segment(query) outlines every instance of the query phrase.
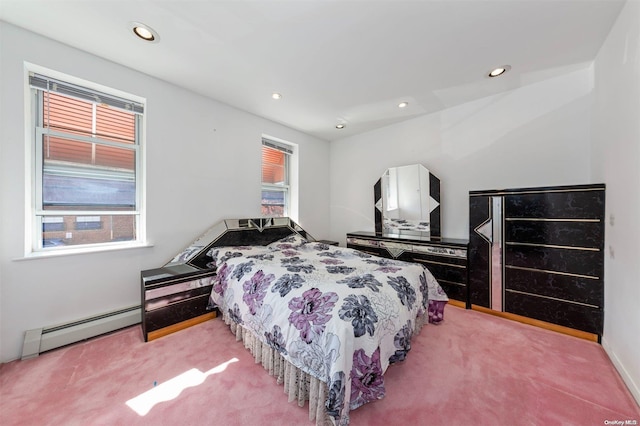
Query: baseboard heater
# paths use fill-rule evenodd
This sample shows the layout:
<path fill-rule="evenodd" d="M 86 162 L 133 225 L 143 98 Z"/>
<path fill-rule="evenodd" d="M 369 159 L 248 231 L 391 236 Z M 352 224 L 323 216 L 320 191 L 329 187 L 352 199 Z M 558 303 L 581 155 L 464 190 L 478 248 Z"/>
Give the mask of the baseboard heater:
<path fill-rule="evenodd" d="M 41 353 L 117 330 L 123 328 L 136 324 L 141 323 L 141 309 L 140 304 L 87 318 L 55 326 L 51 326 L 38 329 L 29 330 L 25 332 L 25 337 L 23 345 L 22 360 L 28 359 L 37 356 Z"/>

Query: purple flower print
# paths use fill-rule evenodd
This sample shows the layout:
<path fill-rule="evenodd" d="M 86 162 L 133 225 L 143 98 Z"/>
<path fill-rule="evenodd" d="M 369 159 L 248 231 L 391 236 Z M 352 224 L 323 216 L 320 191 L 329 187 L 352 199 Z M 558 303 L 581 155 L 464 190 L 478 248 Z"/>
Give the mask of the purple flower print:
<path fill-rule="evenodd" d="M 378 286 L 379 288 L 383 285 L 371 274 L 365 274 L 363 275 L 350 276 L 342 280 L 335 281 L 338 283 L 346 284 L 351 288 L 363 288 L 365 287 L 374 292 L 379 292 Z"/>
<path fill-rule="evenodd" d="M 271 289 L 273 293 L 279 292 L 280 296 L 283 297 L 287 295 L 293 289 L 301 287 L 305 280 L 299 274 L 295 274 L 291 275 L 289 274 L 285 274 L 279 278 Z"/>
<path fill-rule="evenodd" d="M 248 256 L 245 257 L 250 258 L 261 260 L 266 260 L 268 261 L 273 260 L 274 256 L 273 254 L 266 254 L 262 253 L 264 254 L 259 254 Z"/>
<path fill-rule="evenodd" d="M 344 407 L 345 393 L 345 387 L 346 379 L 344 371 L 339 371 L 332 376 L 329 387 L 329 393 L 325 405 L 327 409 L 327 414 L 333 418 L 338 419 Z"/>
<path fill-rule="evenodd" d="M 225 254 L 218 259 L 220 263 L 225 262 L 230 259 L 233 258 L 237 257 L 241 257 L 244 255 L 240 252 L 236 252 L 226 251 Z"/>
<path fill-rule="evenodd" d="M 292 249 L 281 250 L 282 255 L 286 256 L 287 257 L 292 257 L 300 255 L 298 254 L 300 253 Z"/>
<path fill-rule="evenodd" d="M 324 251 L 332 249 L 330 248 L 332 247 L 328 244 L 322 243 L 317 243 L 313 245 L 313 249 L 317 251 Z"/>
<path fill-rule="evenodd" d="M 336 265 L 344 263 L 343 261 L 337 259 L 331 258 L 326 258 L 328 259 L 323 259 L 319 261 L 327 265 Z"/>
<path fill-rule="evenodd" d="M 233 269 L 233 265 L 231 268 L 225 263 L 217 272 L 215 280 L 213 287 L 213 291 L 218 294 L 223 295 L 227 288 L 229 276 Z"/>
<path fill-rule="evenodd" d="M 312 264 L 304 264 L 304 260 L 303 260 L 296 256 L 296 257 L 281 259 L 282 266 L 286 268 L 290 272 L 298 272 L 311 273 L 315 268 Z"/>
<path fill-rule="evenodd" d="M 269 288 L 270 283 L 275 277 L 273 274 L 265 275 L 263 271 L 259 270 L 253 275 L 251 279 L 244 282 L 243 287 L 244 292 L 243 297 L 243 301 L 249 308 L 250 313 L 254 316 L 262 305 L 268 286 Z"/>
<path fill-rule="evenodd" d="M 318 257 L 329 257 L 331 258 L 344 257 L 342 252 L 339 250 L 335 251 L 323 251 L 316 253 Z"/>
<path fill-rule="evenodd" d="M 396 290 L 398 297 L 403 305 L 407 306 L 409 310 L 413 309 L 413 305 L 416 301 L 416 293 L 404 276 L 392 277 L 388 276 L 388 284 Z"/>
<path fill-rule="evenodd" d="M 413 330 L 411 325 L 411 321 L 407 321 L 407 324 L 395 335 L 394 340 L 394 344 L 397 350 L 395 352 L 389 359 L 390 364 L 405 360 L 407 354 L 411 348 L 411 341 Z"/>
<path fill-rule="evenodd" d="M 274 325 L 272 332 L 265 332 L 265 337 L 268 345 L 280 353 L 285 355 L 287 354 L 286 345 L 281 329 L 278 325 Z"/>
<path fill-rule="evenodd" d="M 379 266 L 376 270 L 386 273 L 394 273 L 399 271 L 403 269 L 396 262 L 388 259 L 370 259 L 364 261 L 368 263 L 379 265 Z"/>
<path fill-rule="evenodd" d="M 374 258 L 370 259 L 364 261 L 367 263 L 381 266 L 396 265 L 398 264 L 394 261 L 389 259 L 379 258 Z"/>
<path fill-rule="evenodd" d="M 354 256 L 359 257 L 363 259 L 368 259 L 372 257 L 372 256 L 366 253 L 359 251 L 355 250 L 353 253 Z"/>
<path fill-rule="evenodd" d="M 230 318 L 237 324 L 243 324 L 242 316 L 240 312 L 239 307 L 237 303 L 235 303 L 233 307 L 228 309 L 228 313 Z"/>
<path fill-rule="evenodd" d="M 246 262 L 238 264 L 235 268 L 231 277 L 238 280 L 238 281 L 241 280 L 244 275 L 250 273 L 254 264 L 253 260 L 248 262 Z"/>
<path fill-rule="evenodd" d="M 294 249 L 296 246 L 294 244 L 290 243 L 280 243 L 282 244 L 278 244 L 274 247 L 278 250 L 287 250 Z"/>
<path fill-rule="evenodd" d="M 313 288 L 304 292 L 301 297 L 296 297 L 291 299 L 288 305 L 291 312 L 288 319 L 290 323 L 300 330 L 300 335 L 303 341 L 307 343 L 311 343 L 315 337 L 321 335 L 324 331 L 325 325 L 331 318 L 330 313 L 338 299 L 338 295 L 334 292 L 322 293 L 318 288 Z"/>
<path fill-rule="evenodd" d="M 283 238 L 276 243 L 272 243 L 272 247 L 277 250 L 284 250 L 298 247 L 308 243 L 306 239 L 299 235 L 294 235 L 284 238 Z"/>
<path fill-rule="evenodd" d="M 386 265 L 382 266 L 378 267 L 380 268 L 375 269 L 384 273 L 394 273 L 400 271 L 402 268 L 394 266 Z"/>
<path fill-rule="evenodd" d="M 327 272 L 331 273 L 332 274 L 342 274 L 346 275 L 351 273 L 355 271 L 357 269 L 353 267 L 343 266 L 327 266 L 326 268 Z"/>
<path fill-rule="evenodd" d="M 281 263 L 283 267 L 286 267 L 294 265 L 299 265 L 305 262 L 301 259 L 300 258 L 299 256 L 296 257 L 292 257 L 284 259 L 280 259 Z"/>
<path fill-rule="evenodd" d="M 385 392 L 381 365 L 380 360 L 380 348 L 377 348 L 370 359 L 365 353 L 363 349 L 359 349 L 353 353 L 353 366 L 350 374 L 351 380 L 351 400 L 350 407 L 352 410 L 368 402 L 384 397 Z"/>
<path fill-rule="evenodd" d="M 422 295 L 422 306 L 425 310 L 427 308 L 428 298 L 428 284 L 426 276 L 426 272 L 424 272 L 419 276 L 420 285 L 419 289 Z"/>
<path fill-rule="evenodd" d="M 350 321 L 353 327 L 354 333 L 354 337 L 361 337 L 367 333 L 371 336 L 373 336 L 375 329 L 375 323 L 379 320 L 367 297 L 363 295 L 349 295 L 344 300 L 344 302 L 338 314 L 341 319 L 345 321 Z"/>

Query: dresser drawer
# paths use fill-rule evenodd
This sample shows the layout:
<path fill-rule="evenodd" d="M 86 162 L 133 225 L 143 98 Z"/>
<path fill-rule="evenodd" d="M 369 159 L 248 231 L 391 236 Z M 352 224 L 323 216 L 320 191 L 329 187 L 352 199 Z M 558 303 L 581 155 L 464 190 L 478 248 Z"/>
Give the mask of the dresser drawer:
<path fill-rule="evenodd" d="M 440 240 L 434 242 L 427 239 L 412 238 L 394 239 L 386 237 L 376 238 L 372 233 L 359 232 L 347 234 L 347 247 L 359 250 L 366 253 L 383 257 L 422 264 L 432 273 L 450 299 L 454 299 L 463 302 L 468 307 L 467 241 L 444 242 Z"/>
<path fill-rule="evenodd" d="M 208 270 L 177 271 L 171 268 L 158 268 L 141 272 L 142 326 L 144 340 L 148 341 L 204 320 L 215 316 L 215 311 L 208 310 L 208 300 L 212 289 L 216 271 Z"/>
<path fill-rule="evenodd" d="M 164 328 L 208 313 L 207 306 L 211 287 L 203 287 L 200 292 L 201 294 L 182 299 L 145 313 L 145 328 L 147 335 L 156 331 Z"/>
<path fill-rule="evenodd" d="M 384 257 L 392 257 L 388 254 L 385 256 L 386 251 L 382 250 L 379 245 L 378 241 L 371 240 L 358 238 L 351 238 L 347 237 L 347 248 L 351 248 L 366 253 L 378 256 Z"/>
<path fill-rule="evenodd" d="M 403 260 L 411 261 L 425 265 L 437 280 L 451 282 L 466 285 L 467 279 L 467 268 L 465 260 L 461 260 L 411 253 L 407 253 L 403 256 Z"/>

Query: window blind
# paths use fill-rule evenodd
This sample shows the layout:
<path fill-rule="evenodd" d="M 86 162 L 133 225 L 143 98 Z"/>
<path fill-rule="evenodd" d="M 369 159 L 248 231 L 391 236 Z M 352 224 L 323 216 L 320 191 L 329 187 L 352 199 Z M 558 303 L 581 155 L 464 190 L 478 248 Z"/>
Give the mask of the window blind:
<path fill-rule="evenodd" d="M 144 105 L 140 103 L 113 95 L 90 89 L 42 75 L 31 73 L 29 76 L 29 83 L 31 87 L 45 91 L 53 92 L 99 104 L 105 104 L 112 107 L 139 114 L 144 114 Z"/>
<path fill-rule="evenodd" d="M 293 150 L 292 149 L 289 145 L 271 140 L 270 139 L 262 138 L 262 144 L 265 146 L 284 152 L 288 154 L 293 154 Z"/>

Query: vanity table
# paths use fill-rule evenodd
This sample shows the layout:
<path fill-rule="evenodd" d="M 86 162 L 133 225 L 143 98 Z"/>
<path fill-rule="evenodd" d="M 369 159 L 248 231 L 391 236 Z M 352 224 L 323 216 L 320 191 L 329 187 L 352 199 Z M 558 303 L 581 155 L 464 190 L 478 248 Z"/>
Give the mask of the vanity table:
<path fill-rule="evenodd" d="M 420 263 L 426 266 L 436 279 L 453 303 L 462 307 L 469 307 L 467 265 L 467 240 L 453 239 L 433 238 L 427 233 L 416 231 L 402 231 L 379 233 L 362 231 L 347 233 L 347 247 L 378 256 L 412 262 Z"/>
<path fill-rule="evenodd" d="M 420 164 L 388 168 L 374 185 L 374 214 L 375 232 L 360 231 L 347 233 L 347 247 L 355 249 L 382 257 L 420 263 L 426 266 L 455 305 L 470 308 L 468 285 L 467 240 L 441 238 L 441 212 L 440 179 Z"/>

